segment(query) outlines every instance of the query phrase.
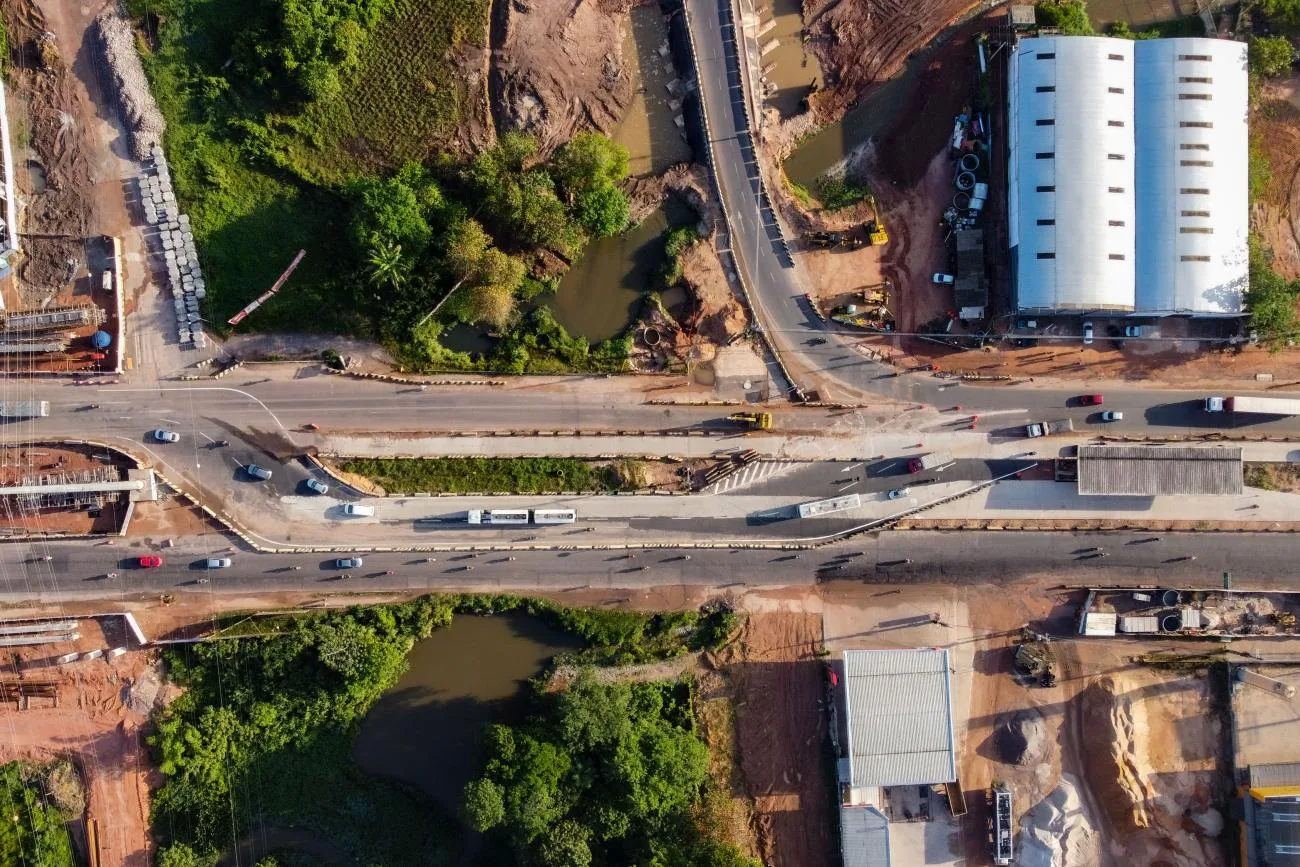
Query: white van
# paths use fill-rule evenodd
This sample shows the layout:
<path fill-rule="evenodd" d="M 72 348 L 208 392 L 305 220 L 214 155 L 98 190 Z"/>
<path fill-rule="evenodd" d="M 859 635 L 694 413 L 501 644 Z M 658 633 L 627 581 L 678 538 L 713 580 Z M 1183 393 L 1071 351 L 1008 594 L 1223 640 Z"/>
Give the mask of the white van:
<path fill-rule="evenodd" d="M 369 517 L 375 515 L 375 508 L 369 505 L 353 503 L 349 503 L 344 506 L 344 514 L 350 516 L 364 516 Z"/>

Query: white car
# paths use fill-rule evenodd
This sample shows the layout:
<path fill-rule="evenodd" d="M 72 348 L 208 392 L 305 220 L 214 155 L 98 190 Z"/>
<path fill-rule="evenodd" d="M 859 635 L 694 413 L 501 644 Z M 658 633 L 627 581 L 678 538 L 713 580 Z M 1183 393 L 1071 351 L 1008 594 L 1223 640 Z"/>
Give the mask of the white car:
<path fill-rule="evenodd" d="M 230 568 L 232 565 L 232 558 L 208 558 L 205 565 L 207 569 L 215 569 Z"/>
<path fill-rule="evenodd" d="M 158 442 L 175 443 L 179 441 L 180 437 L 178 433 L 162 429 L 157 429 L 151 432 L 154 440 Z"/>
<path fill-rule="evenodd" d="M 895 489 L 888 492 L 887 498 L 890 500 L 896 500 L 907 496 L 911 493 L 909 488 L 904 487 L 904 488 Z"/>
<path fill-rule="evenodd" d="M 1108 422 L 1121 421 L 1123 420 L 1124 416 L 1122 411 L 1116 411 L 1110 410 L 1102 413 L 1101 417 L 1102 421 Z"/>
<path fill-rule="evenodd" d="M 1092 322 L 1083 322 L 1083 343 L 1086 345 L 1092 345 L 1094 338 L 1094 327 Z"/>
<path fill-rule="evenodd" d="M 309 478 L 306 482 L 306 486 L 315 493 L 322 495 L 326 494 L 328 491 L 328 486 L 314 478 Z"/>
<path fill-rule="evenodd" d="M 932 281 L 934 284 L 945 285 L 953 285 L 955 281 L 954 275 L 940 272 L 935 272 L 932 277 Z"/>
<path fill-rule="evenodd" d="M 375 516 L 375 509 L 373 506 L 353 503 L 349 503 L 344 506 L 343 511 L 345 515 L 352 516 Z"/>

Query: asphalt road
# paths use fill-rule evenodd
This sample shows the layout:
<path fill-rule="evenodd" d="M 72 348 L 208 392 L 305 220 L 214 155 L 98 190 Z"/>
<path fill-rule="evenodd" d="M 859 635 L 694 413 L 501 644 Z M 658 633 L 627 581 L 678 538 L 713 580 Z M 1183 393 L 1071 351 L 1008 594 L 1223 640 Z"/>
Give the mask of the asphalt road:
<path fill-rule="evenodd" d="M 81 597 L 106 599 L 160 592 L 241 593 L 264 591 L 344 592 L 394 590 L 573 588 L 641 588 L 674 584 L 731 587 L 790 586 L 830 580 L 859 580 L 871 583 L 926 582 L 957 584 L 1011 583 L 1035 575 L 1053 575 L 1066 584 L 1219 585 L 1224 571 L 1253 587 L 1292 589 L 1296 540 L 1282 534 L 1006 533 L 893 532 L 853 539 L 815 551 L 789 552 L 747 549 L 492 552 L 437 554 L 434 562 L 408 553 L 364 555 L 361 568 L 338 569 L 332 556 L 257 554 L 239 548 L 227 549 L 216 535 L 176 540 L 175 547 L 73 543 L 0 545 L 0 597 L 8 601 Z M 158 554 L 165 559 L 161 569 L 136 569 L 130 562 L 142 554 Z M 208 556 L 230 556 L 235 564 L 230 569 L 204 570 L 198 564 Z M 48 552 L 52 562 L 38 560 Z"/>

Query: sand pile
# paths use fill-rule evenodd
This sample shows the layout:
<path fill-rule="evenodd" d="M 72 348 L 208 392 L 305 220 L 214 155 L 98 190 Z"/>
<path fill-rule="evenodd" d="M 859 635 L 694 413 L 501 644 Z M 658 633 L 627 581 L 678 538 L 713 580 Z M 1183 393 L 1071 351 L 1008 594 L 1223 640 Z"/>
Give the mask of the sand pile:
<path fill-rule="evenodd" d="M 1022 817 L 1020 841 L 1017 862 L 1022 867 L 1092 867 L 1099 862 L 1099 837 L 1079 798 L 1077 783 L 1071 775 L 1063 774 L 1057 787 Z"/>
<path fill-rule="evenodd" d="M 1002 718 L 993 733 L 993 746 L 1001 763 L 1031 767 L 1042 764 L 1046 757 L 1046 723 L 1036 709 L 1023 709 Z"/>

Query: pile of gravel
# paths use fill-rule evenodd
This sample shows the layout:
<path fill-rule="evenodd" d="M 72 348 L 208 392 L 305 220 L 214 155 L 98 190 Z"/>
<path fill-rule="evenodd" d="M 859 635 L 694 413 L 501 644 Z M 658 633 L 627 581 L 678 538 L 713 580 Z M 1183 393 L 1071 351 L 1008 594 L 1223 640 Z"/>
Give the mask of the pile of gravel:
<path fill-rule="evenodd" d="M 144 160 L 161 144 L 165 127 L 165 122 L 153 97 L 137 51 L 134 34 L 128 22 L 115 13 L 115 4 L 96 18 L 96 31 L 111 74 L 111 83 L 118 96 L 121 110 L 131 133 L 131 144 L 133 155 L 137 160 Z"/>

